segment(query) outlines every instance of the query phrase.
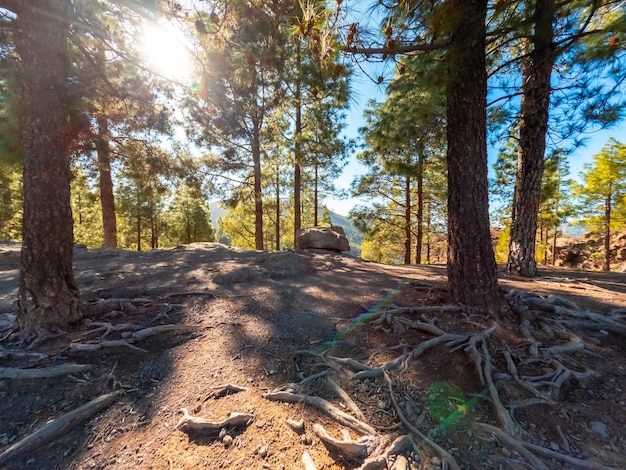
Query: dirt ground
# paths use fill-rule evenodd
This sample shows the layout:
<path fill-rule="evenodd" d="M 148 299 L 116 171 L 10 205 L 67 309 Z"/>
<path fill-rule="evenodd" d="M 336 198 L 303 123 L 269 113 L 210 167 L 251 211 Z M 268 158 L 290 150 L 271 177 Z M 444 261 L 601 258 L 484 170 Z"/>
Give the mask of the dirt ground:
<path fill-rule="evenodd" d="M 0 469 L 303 469 L 302 456 L 305 451 L 319 469 L 355 469 L 363 465 L 363 459 L 351 457 L 321 439 L 313 424 L 320 424 L 339 440 L 345 425 L 306 402 L 290 403 L 269 400 L 265 395 L 287 384 L 306 384 L 304 395 L 322 397 L 345 412 L 354 414 L 329 384 L 330 374 L 362 411 L 361 421 L 374 427 L 381 450 L 397 436 L 412 433 L 399 419 L 398 408 L 413 426 L 452 455 L 462 469 L 521 469 L 534 467 L 519 451 L 475 423 L 499 426 L 497 414 L 470 355 L 437 344 L 403 368 L 389 370 L 392 388 L 383 376 L 352 381 L 349 372 L 330 361 L 332 357 L 350 358 L 376 368 L 433 337 L 425 332 L 396 326 L 374 328 L 367 315 L 392 308 L 448 305 L 445 266 L 386 266 L 328 252 L 254 252 L 208 243 L 140 253 L 118 250 L 76 250 L 75 273 L 85 303 L 121 306 L 88 318 L 64 336 L 30 346 L 9 330 L 0 334 L 0 367 L 39 368 L 68 362 L 91 365 L 88 371 L 44 379 L 0 379 L 0 453 L 53 420 L 103 394 L 121 391 L 113 403 L 47 442 L 39 443 L 1 462 Z M 508 408 L 520 430 L 518 439 L 588 463 L 588 468 L 626 468 L 626 335 L 604 330 L 579 327 L 571 330 L 585 346 L 562 355 L 580 371 L 594 372 L 566 382 L 553 403 Z M 588 311 L 605 315 L 626 308 L 626 274 L 540 268 L 541 277 L 524 281 L 501 274 L 502 287 L 563 297 Z M 19 257 L 17 244 L 0 246 L 0 314 L 9 322 L 17 290 Z M 90 352 L 68 349 L 66 341 L 88 344 L 125 337 L 112 326 L 132 324 L 148 327 L 166 324 L 189 325 L 124 345 L 106 347 Z M 416 445 L 386 462 L 396 468 L 427 469 L 454 468 L 433 448 L 413 435 Z M 443 310 L 423 316 L 409 312 L 406 317 L 428 321 L 447 332 L 461 333 L 473 325 L 478 332 L 490 327 L 490 321 L 480 315 Z M 221 421 L 234 411 L 254 415 L 242 425 L 220 427 L 214 432 L 194 432 L 178 424 L 184 407 L 190 415 Z M 494 359 L 494 379 L 503 401 L 513 403 L 519 391 L 503 378 L 507 363 Z M 492 340 L 494 350 L 514 352 L 524 344 L 516 327 L 508 327 L 509 341 Z M 562 459 L 540 456 L 547 468 L 578 468 Z M 537 375 L 548 370 L 549 359 L 534 361 Z M 226 385 L 242 387 L 242 391 L 219 388 Z M 130 298 L 136 309 L 121 307 Z M 288 423 L 303 420 L 303 429 Z M 362 437 L 351 429 L 352 440 Z M 318 379 L 305 380 L 322 371 Z"/>

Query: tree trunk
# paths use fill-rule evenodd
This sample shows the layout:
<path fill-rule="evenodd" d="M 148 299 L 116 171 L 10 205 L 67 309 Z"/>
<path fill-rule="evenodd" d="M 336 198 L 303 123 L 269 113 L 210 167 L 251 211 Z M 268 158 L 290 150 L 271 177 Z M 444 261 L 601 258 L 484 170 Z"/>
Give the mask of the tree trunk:
<path fill-rule="evenodd" d="M 417 193 L 417 224 L 416 247 L 415 264 L 421 264 L 422 256 L 423 234 L 423 208 L 424 204 L 423 199 L 423 188 L 424 166 L 424 156 L 423 151 L 420 151 L 418 157 Z"/>
<path fill-rule="evenodd" d="M 411 248 L 412 250 L 411 241 L 411 179 L 409 175 L 405 175 L 405 179 L 405 247 L 404 264 L 408 265 L 411 264 Z"/>
<path fill-rule="evenodd" d="M 254 191 L 255 213 L 255 250 L 264 250 L 263 229 L 263 213 L 262 190 L 262 186 L 261 177 L 262 179 L 261 162 L 260 135 L 260 126 L 255 121 L 252 143 L 252 153 L 254 169 Z"/>
<path fill-rule="evenodd" d="M 609 184 L 608 193 L 605 199 L 605 225 L 604 248 L 604 256 L 602 270 L 608 272 L 610 271 L 610 240 L 611 232 L 610 228 L 611 222 L 612 191 L 612 186 L 613 185 Z"/>
<path fill-rule="evenodd" d="M 544 168 L 544 160 L 551 88 L 550 83 L 552 69 L 554 60 L 553 25 L 556 9 L 554 0 L 537 0 L 533 17 L 535 32 L 532 39 L 532 50 L 522 61 L 522 91 L 521 114 L 516 187 L 507 268 L 508 272 L 525 277 L 532 277 L 537 275 L 535 252 L 538 211 L 541 193 L 541 184 Z"/>
<path fill-rule="evenodd" d="M 431 215 L 430 200 L 427 207 L 427 230 L 426 253 L 426 263 L 431 265 L 431 245 L 432 241 L 431 222 Z"/>
<path fill-rule="evenodd" d="M 17 16 L 14 40 L 16 49 L 21 58 L 22 79 L 21 84 L 22 107 L 21 136 L 24 157 L 23 184 L 24 195 L 23 234 L 17 316 L 21 329 L 27 334 L 34 334 L 55 326 L 64 326 L 81 319 L 79 292 L 73 274 L 73 225 L 70 201 L 70 174 L 69 147 L 73 138 L 73 132 L 68 126 L 68 105 L 67 82 L 70 70 L 67 40 L 69 33 L 70 0 L 31 0 L 16 3 Z"/>
<path fill-rule="evenodd" d="M 301 161 L 302 157 L 301 152 L 302 116 L 301 77 L 300 71 L 301 65 L 301 44 L 299 39 L 296 39 L 297 43 L 296 50 L 296 68 L 297 66 L 295 89 L 295 113 L 294 146 L 294 247 L 296 244 L 297 232 L 302 228 L 301 223 Z"/>
<path fill-rule="evenodd" d="M 486 102 L 487 80 L 485 57 L 486 16 L 487 0 L 451 0 L 449 4 L 456 18 L 451 37 L 452 44 L 448 51 L 447 117 L 448 214 L 448 284 L 453 301 L 465 304 L 497 319 L 508 308 L 497 282 L 497 269 L 491 241 L 488 208 L 487 152 L 486 143 Z"/>
<path fill-rule="evenodd" d="M 280 168 L 279 161 L 277 158 L 276 163 L 276 179 L 275 188 L 276 196 L 275 229 L 275 236 L 276 238 L 275 243 L 275 247 L 276 251 L 279 251 L 281 246 L 280 241 L 280 222 L 281 218 L 280 207 L 281 207 L 280 200 Z"/>
<path fill-rule="evenodd" d="M 99 177 L 99 187 L 102 212 L 103 232 L 104 232 L 103 243 L 103 248 L 117 248 L 117 229 L 115 205 L 111 172 L 110 155 L 110 150 L 108 140 L 108 121 L 106 116 L 101 114 L 97 116 L 98 131 L 95 144 L 97 154 Z"/>
<path fill-rule="evenodd" d="M 316 161 L 314 169 L 314 226 L 319 226 L 319 199 L 318 201 L 319 194 L 319 190 L 318 186 L 319 182 L 319 166 Z"/>
<path fill-rule="evenodd" d="M 103 232 L 103 248 L 117 248 L 117 229 L 115 204 L 111 171 L 108 119 L 106 113 L 106 103 L 102 101 L 100 111 L 96 118 L 98 128 L 98 132 L 95 139 L 95 146 L 97 155 L 99 178 L 99 186 L 101 207 L 102 211 Z M 107 79 L 105 67 L 106 60 L 104 44 L 100 41 L 97 46 L 95 59 L 96 75 L 95 86 L 104 87 Z"/>

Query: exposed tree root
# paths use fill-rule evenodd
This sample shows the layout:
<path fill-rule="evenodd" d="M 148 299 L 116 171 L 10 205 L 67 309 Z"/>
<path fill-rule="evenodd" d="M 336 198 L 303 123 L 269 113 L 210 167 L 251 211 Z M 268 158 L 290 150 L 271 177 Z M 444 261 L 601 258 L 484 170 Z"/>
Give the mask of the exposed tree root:
<path fill-rule="evenodd" d="M 390 467 L 390 457 L 394 455 L 398 455 L 404 452 L 409 448 L 416 445 L 409 435 L 403 435 L 403 436 L 396 438 L 388 448 L 380 455 L 370 457 L 364 461 L 358 470 L 382 470 Z"/>
<path fill-rule="evenodd" d="M 354 401 L 330 376 L 326 376 L 327 383 L 336 394 L 345 402 L 348 407 L 352 412 L 359 420 L 363 421 L 365 420 L 365 416 L 358 406 Z"/>
<path fill-rule="evenodd" d="M 119 396 L 124 392 L 116 391 L 108 394 L 102 395 L 91 401 L 79 407 L 48 423 L 36 431 L 5 450 L 0 456 L 0 464 L 3 464 L 20 453 L 39 447 L 59 437 L 77 425 L 88 419 L 93 415 L 116 401 Z"/>
<path fill-rule="evenodd" d="M 317 468 L 312 458 L 308 452 L 304 451 L 301 458 L 302 464 L 303 464 L 304 470 L 317 470 Z"/>
<path fill-rule="evenodd" d="M 514 309 L 521 316 L 520 331 L 523 341 L 511 342 L 511 333 L 496 325 L 475 333 L 468 332 L 460 334 L 447 332 L 437 324 L 437 318 L 410 319 L 404 315 L 443 312 L 467 312 L 464 308 L 454 305 L 431 307 L 390 308 L 365 316 L 371 328 L 401 335 L 411 328 L 431 336 L 411 348 L 403 339 L 397 347 L 381 347 L 378 353 L 401 349 L 409 350 L 382 364 L 374 365 L 357 361 L 353 358 L 330 356 L 325 352 L 317 356 L 332 367 L 305 379 L 309 383 L 324 376 L 329 387 L 350 409 L 357 418 L 349 417 L 322 398 L 296 393 L 293 388 L 267 394 L 266 398 L 294 403 L 301 402 L 319 408 L 337 422 L 361 433 L 366 437 L 354 440 L 348 436 L 338 440 L 319 424 L 314 424 L 314 430 L 321 440 L 348 458 L 365 459 L 359 470 L 376 470 L 395 467 L 390 456 L 398 456 L 411 447 L 416 450 L 425 445 L 433 449 L 446 463 L 449 469 L 459 470 L 460 466 L 451 454 L 428 435 L 420 431 L 421 420 L 408 419 L 394 394 L 393 382 L 388 372 L 394 370 L 403 371 L 415 360 L 431 349 L 443 346 L 452 353 L 461 351 L 469 355 L 499 422 L 500 427 L 479 423 L 475 426 L 483 433 L 487 433 L 524 458 L 532 468 L 548 469 L 541 457 L 556 459 L 573 468 L 615 470 L 597 463 L 580 459 L 521 440 L 527 434 L 514 419 L 513 414 L 517 409 L 538 405 L 558 406 L 562 388 L 570 379 L 583 380 L 594 375 L 593 371 L 584 368 L 579 361 L 585 349 L 585 342 L 570 330 L 571 326 L 588 325 L 611 332 L 626 332 L 626 311 L 616 311 L 607 316 L 584 311 L 568 300 L 553 296 L 547 298 L 514 291 L 508 297 Z M 413 437 L 405 436 L 399 438 L 380 456 L 370 447 L 375 435 L 365 422 L 365 416 L 338 381 L 340 369 L 351 371 L 350 380 L 361 380 L 384 377 L 397 416 Z M 511 396 L 508 392 L 504 395 L 499 388 L 506 381 L 519 388 L 518 401 L 510 403 L 503 399 Z M 485 327 L 473 321 L 470 315 L 465 315 L 458 324 Z M 559 430 L 564 449 L 569 450 L 570 446 L 563 432 Z M 405 460 L 396 459 L 401 469 Z M 504 372 L 497 368 L 506 363 Z M 371 363 L 377 354 L 371 354 Z"/>
<path fill-rule="evenodd" d="M 336 421 L 345 426 L 359 433 L 367 435 L 377 435 L 376 430 L 366 423 L 362 422 L 341 410 L 322 398 L 317 396 L 301 395 L 288 390 L 280 389 L 279 390 L 263 395 L 267 400 L 278 401 L 289 403 L 303 403 L 314 407 L 323 412 Z"/>
<path fill-rule="evenodd" d="M 223 385 L 210 387 L 212 391 L 207 396 L 204 401 L 205 401 L 211 398 L 219 398 L 224 396 L 233 394 L 241 392 L 245 392 L 248 391 L 248 388 L 229 384 Z"/>
<path fill-rule="evenodd" d="M 527 459 L 536 469 L 548 469 L 548 467 L 537 457 L 532 453 L 542 454 L 547 457 L 559 460 L 569 465 L 569 466 L 587 470 L 618 470 L 617 468 L 603 465 L 597 462 L 575 458 L 556 451 L 539 446 L 523 441 L 518 440 L 496 427 L 482 423 L 477 423 L 477 426 L 492 434 L 498 439 Z"/>
<path fill-rule="evenodd" d="M 9 379 L 20 380 L 37 379 L 58 377 L 59 376 L 85 372 L 93 369 L 93 366 L 88 364 L 64 364 L 60 365 L 41 368 L 26 369 L 18 368 L 0 367 L 0 379 Z"/>
<path fill-rule="evenodd" d="M 233 412 L 226 418 L 220 421 L 212 421 L 205 418 L 191 416 L 186 408 L 182 408 L 183 417 L 181 417 L 176 426 L 177 429 L 187 432 L 200 432 L 208 434 L 219 434 L 220 431 L 225 428 L 232 428 L 250 425 L 254 419 L 254 415 L 246 413 Z"/>
<path fill-rule="evenodd" d="M 349 435 L 349 433 L 345 435 L 343 440 L 335 438 L 329 434 L 321 424 L 315 423 L 313 429 L 317 436 L 325 443 L 334 447 L 343 455 L 351 459 L 361 460 L 368 456 L 373 450 L 375 436 L 365 436 L 357 440 L 352 440 Z"/>

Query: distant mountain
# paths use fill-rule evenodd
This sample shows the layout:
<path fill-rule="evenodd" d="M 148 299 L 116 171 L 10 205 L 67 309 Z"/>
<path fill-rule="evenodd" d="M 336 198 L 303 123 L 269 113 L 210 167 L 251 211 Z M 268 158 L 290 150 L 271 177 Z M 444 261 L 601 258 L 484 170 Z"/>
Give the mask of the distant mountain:
<path fill-rule="evenodd" d="M 348 218 L 330 211 L 330 217 L 332 225 L 341 226 L 344 230 L 352 248 L 349 253 L 355 256 L 360 256 L 360 247 L 363 241 L 363 235 L 352 223 Z M 227 214 L 227 211 L 221 208 L 219 200 L 210 203 L 211 218 L 214 229 L 217 230 L 219 218 Z"/>

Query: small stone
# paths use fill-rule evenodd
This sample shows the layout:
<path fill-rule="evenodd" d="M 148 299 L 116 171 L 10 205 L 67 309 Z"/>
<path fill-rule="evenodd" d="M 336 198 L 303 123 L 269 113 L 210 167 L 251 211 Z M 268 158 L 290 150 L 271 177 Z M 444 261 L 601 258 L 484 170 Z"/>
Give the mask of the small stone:
<path fill-rule="evenodd" d="M 307 434 L 302 434 L 300 440 L 301 438 L 301 443 L 305 445 L 311 445 L 312 443 L 312 438 Z"/>
<path fill-rule="evenodd" d="M 267 457 L 268 453 L 268 447 L 266 446 L 261 446 L 258 451 L 258 455 L 263 458 Z"/>
<path fill-rule="evenodd" d="M 599 421 L 595 421 L 590 423 L 591 430 L 595 432 L 605 438 L 609 438 L 609 433 L 607 425 L 604 423 Z"/>
<path fill-rule="evenodd" d="M 431 464 L 435 466 L 440 466 L 442 461 L 439 457 L 435 456 L 430 459 L 431 460 Z"/>
<path fill-rule="evenodd" d="M 232 443 L 233 442 L 233 438 L 229 435 L 228 434 L 222 437 L 222 441 L 225 447 L 229 447 Z"/>
<path fill-rule="evenodd" d="M 555 451 L 559 451 L 559 446 L 556 442 L 552 441 L 550 441 L 550 448 Z"/>

